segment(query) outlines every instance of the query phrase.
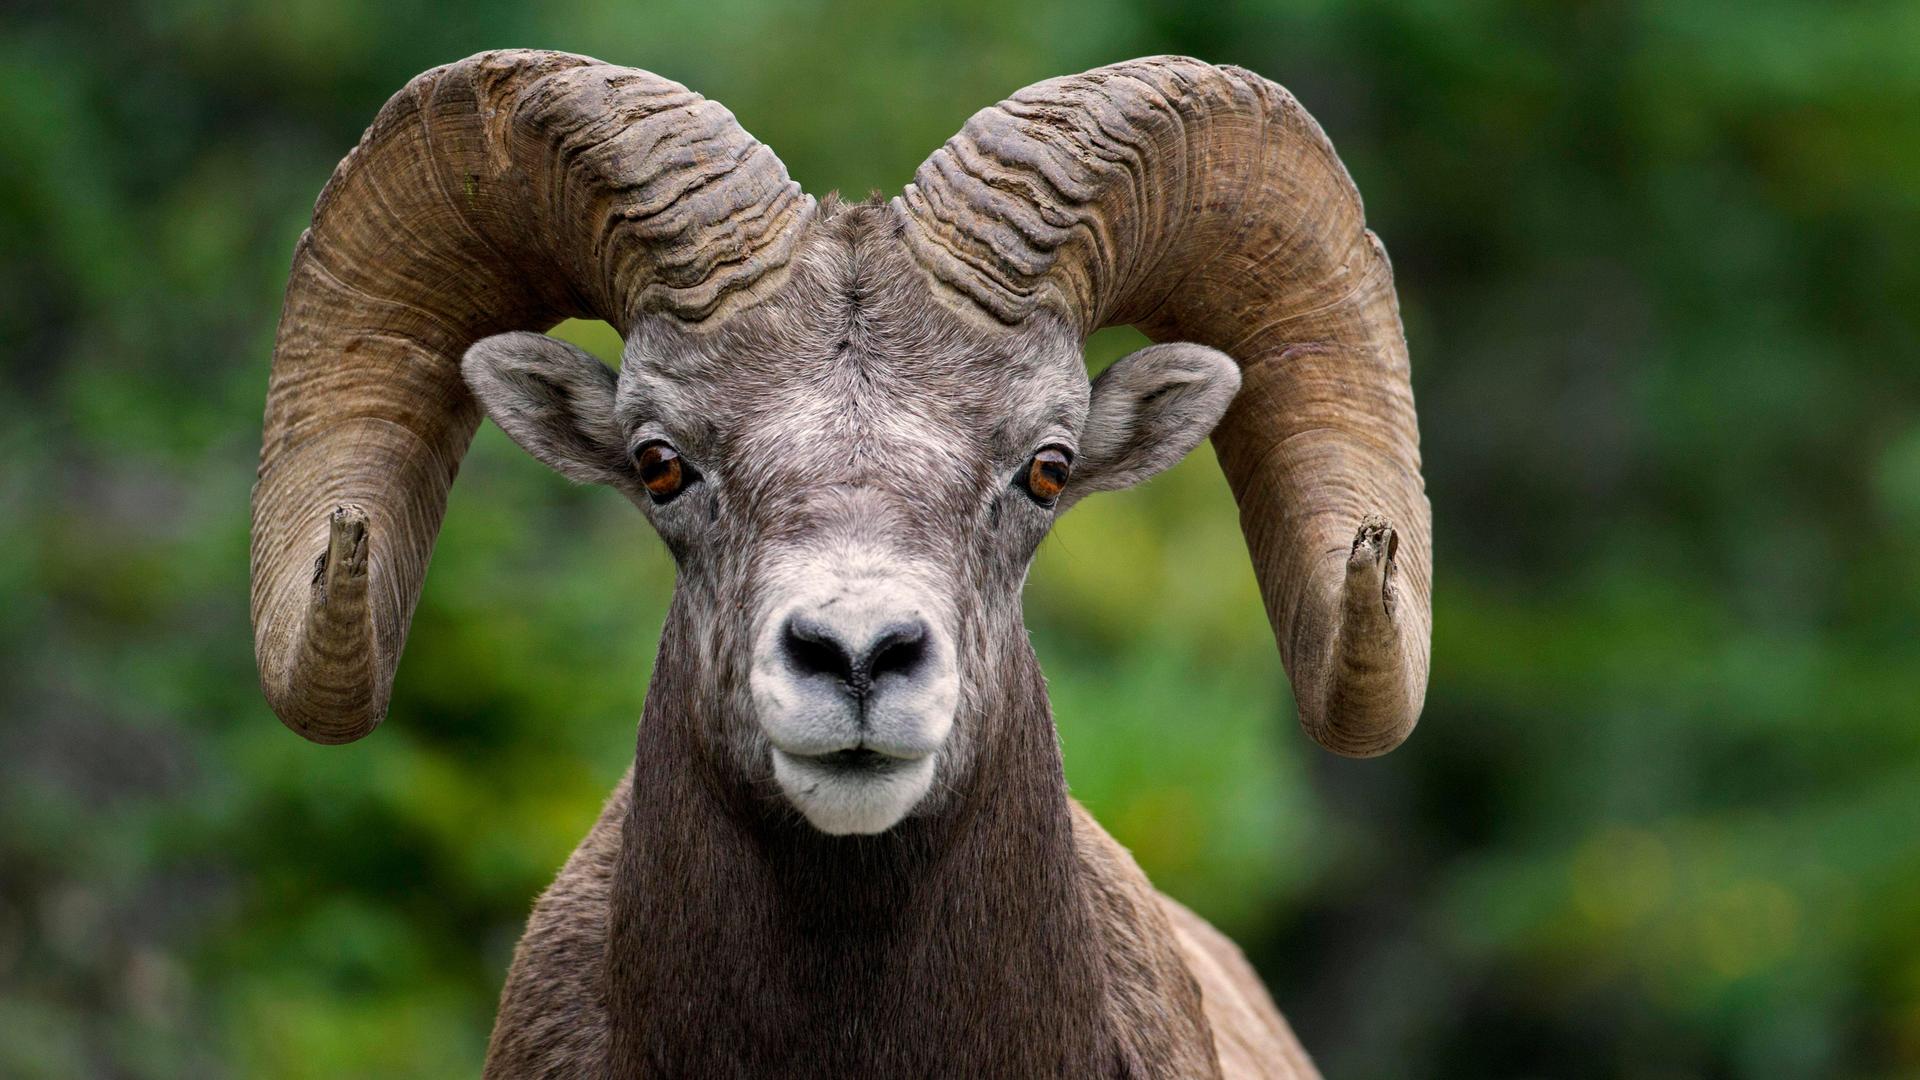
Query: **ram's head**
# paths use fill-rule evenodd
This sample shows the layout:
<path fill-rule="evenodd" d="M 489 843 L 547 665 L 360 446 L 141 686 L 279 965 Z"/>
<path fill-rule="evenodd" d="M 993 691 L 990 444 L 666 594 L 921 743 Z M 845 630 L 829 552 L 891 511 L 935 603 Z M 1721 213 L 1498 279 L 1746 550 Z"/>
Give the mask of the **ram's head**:
<path fill-rule="evenodd" d="M 1177 58 L 1147 59 L 1036 85 L 973 118 L 890 204 L 816 204 L 722 108 L 658 77 L 559 53 L 488 53 L 424 74 L 393 99 L 326 189 L 295 259 L 270 387 L 252 544 L 255 646 L 268 699 L 286 724 L 317 742 L 351 741 L 378 725 L 453 477 L 483 409 L 525 448 L 570 478 L 616 486 L 645 512 L 676 558 L 681 574 L 660 668 L 678 672 L 726 774 L 751 782 L 769 775 L 806 818 L 828 832 L 880 832 L 961 779 L 991 739 L 999 701 L 1039 693 L 1021 625 L 1019 591 L 1031 556 L 1055 517 L 1087 492 L 1127 486 L 1173 463 L 1212 431 L 1307 731 L 1332 751 L 1366 756 L 1395 746 L 1417 721 L 1427 672 L 1429 532 L 1406 355 L 1386 256 L 1364 225 L 1358 195 L 1321 132 L 1285 92 L 1251 73 Z M 568 316 L 606 319 L 627 341 L 618 373 L 568 345 L 532 333 Z M 1111 324 L 1136 324 L 1158 341 L 1089 384 L 1080 353 L 1086 335 Z"/>

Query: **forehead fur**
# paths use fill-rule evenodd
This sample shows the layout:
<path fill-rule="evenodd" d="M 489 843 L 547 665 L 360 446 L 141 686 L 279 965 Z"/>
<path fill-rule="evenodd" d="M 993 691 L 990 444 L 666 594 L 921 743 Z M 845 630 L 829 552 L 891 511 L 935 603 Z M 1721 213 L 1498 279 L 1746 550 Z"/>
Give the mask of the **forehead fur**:
<path fill-rule="evenodd" d="M 1017 327 L 1001 326 L 945 299 L 906 251 L 896 219 L 883 204 L 843 204 L 832 197 L 824 202 L 781 287 L 766 300 L 706 332 L 690 331 L 666 318 L 643 319 L 629 339 L 620 380 L 620 414 L 628 424 L 687 422 L 693 417 L 709 428 L 768 422 L 803 423 L 815 434 L 873 435 L 957 428 L 986 439 L 1019 441 L 1050 425 L 1071 436 L 1084 420 L 1088 386 L 1077 335 L 1044 313 Z"/>

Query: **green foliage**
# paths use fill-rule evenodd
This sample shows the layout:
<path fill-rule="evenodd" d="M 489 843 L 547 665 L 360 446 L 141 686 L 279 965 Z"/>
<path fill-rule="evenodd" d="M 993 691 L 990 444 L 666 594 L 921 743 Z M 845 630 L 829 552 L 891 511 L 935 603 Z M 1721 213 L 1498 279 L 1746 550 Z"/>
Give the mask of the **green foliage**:
<path fill-rule="evenodd" d="M 1871 1077 L 1920 1073 L 1920 259 L 1920 7 L 1908 2 L 1524 4 L 982 0 L 964 5 L 665 0 L 655 5 L 196 0 L 123 4 L 27 2 L 0 21 L 0 913 L 0 1076 L 442 1076 L 476 1072 L 500 979 L 526 912 L 625 767 L 673 568 L 618 496 L 561 484 L 486 427 L 461 475 L 385 728 L 350 748 L 314 748 L 278 727 L 255 689 L 246 612 L 246 516 L 266 369 L 288 255 L 322 182 L 386 96 L 419 70 L 491 46 L 561 47 L 663 72 L 725 102 L 813 192 L 891 190 L 974 110 L 1031 81 L 1139 54 L 1181 52 L 1247 65 L 1292 87 L 1339 145 L 1397 262 L 1439 536 L 1433 685 L 1421 731 L 1388 759 L 1338 762 L 1299 738 L 1224 485 L 1205 452 L 1139 492 L 1094 499 L 1066 518 L 1034 567 L 1027 608 L 1055 699 L 1073 788 L 1162 884 L 1243 941 L 1331 1076 Z M 573 323 L 560 331 L 611 357 L 610 332 Z M 1090 346 L 1098 365 L 1138 340 L 1120 331 Z"/>

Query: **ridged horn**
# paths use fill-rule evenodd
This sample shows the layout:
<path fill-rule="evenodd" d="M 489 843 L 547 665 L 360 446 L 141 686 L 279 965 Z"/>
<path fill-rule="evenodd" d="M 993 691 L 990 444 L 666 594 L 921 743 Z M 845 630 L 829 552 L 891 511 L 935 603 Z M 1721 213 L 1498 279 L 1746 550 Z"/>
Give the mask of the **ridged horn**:
<path fill-rule="evenodd" d="M 544 330 L 566 317 L 604 318 L 624 334 L 640 314 L 656 312 L 695 324 L 719 320 L 772 288 L 815 208 L 772 153 L 742 130 L 729 111 L 653 74 L 551 51 L 482 53 L 415 77 L 386 104 L 320 194 L 310 228 L 296 247 L 270 374 L 251 536 L 251 604 L 257 664 L 267 700 L 286 726 L 317 742 L 359 739 L 380 723 L 455 472 L 481 416 L 460 375 L 460 356 L 478 338 L 510 330 Z"/>
<path fill-rule="evenodd" d="M 1365 224 L 1359 194 L 1322 130 L 1289 93 L 1254 73 L 1179 57 L 1155 57 L 1039 83 L 978 114 L 924 164 L 894 206 L 915 259 L 959 300 L 1006 324 L 1019 324 L 1046 308 L 1088 333 L 1105 325 L 1132 324 L 1156 340 L 1190 340 L 1220 349 L 1242 364 L 1244 388 L 1212 438 L 1235 497 L 1261 591 L 1307 732 L 1334 753 L 1369 757 L 1397 746 L 1414 727 L 1423 703 L 1429 665 L 1431 536 L 1406 348 L 1387 256 Z"/>

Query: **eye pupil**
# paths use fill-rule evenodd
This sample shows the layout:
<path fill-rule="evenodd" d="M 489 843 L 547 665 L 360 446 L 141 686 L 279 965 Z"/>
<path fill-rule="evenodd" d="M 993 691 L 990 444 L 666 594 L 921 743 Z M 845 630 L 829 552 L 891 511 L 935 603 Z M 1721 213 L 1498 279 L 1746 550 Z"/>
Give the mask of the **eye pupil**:
<path fill-rule="evenodd" d="M 1026 473 L 1024 486 L 1030 495 L 1039 503 L 1050 506 L 1056 501 L 1064 490 L 1071 473 L 1071 460 L 1063 448 L 1049 447 L 1037 452 L 1030 462 Z"/>
<path fill-rule="evenodd" d="M 671 446 L 659 440 L 642 445 L 634 455 L 640 478 L 652 498 L 662 503 L 678 494 L 686 484 L 687 472 L 680 454 Z"/>

